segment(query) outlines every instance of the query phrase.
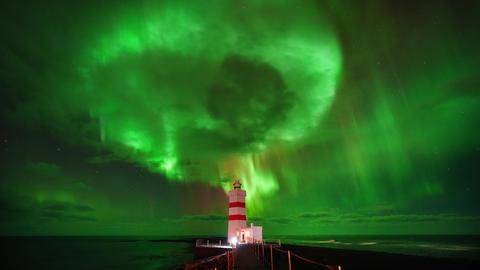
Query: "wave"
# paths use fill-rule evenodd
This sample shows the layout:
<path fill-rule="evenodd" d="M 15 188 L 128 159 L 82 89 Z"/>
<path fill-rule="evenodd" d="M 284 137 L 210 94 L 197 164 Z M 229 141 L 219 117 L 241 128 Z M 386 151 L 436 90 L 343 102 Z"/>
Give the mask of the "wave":
<path fill-rule="evenodd" d="M 479 250 L 480 248 L 478 247 L 467 246 L 457 245 L 428 245 L 422 244 L 417 246 L 424 248 L 429 248 L 438 250 L 455 251 L 464 251 Z"/>
<path fill-rule="evenodd" d="M 378 243 L 376 242 L 362 242 L 358 243 L 358 245 L 375 245 Z"/>
<path fill-rule="evenodd" d="M 362 239 L 359 237 L 347 237 L 343 236 L 338 238 L 302 239 L 289 238 L 286 243 L 325 247 L 330 248 L 338 248 L 366 250 L 400 254 L 417 255 L 440 257 L 450 257 L 473 258 L 477 261 L 480 256 L 480 246 L 472 242 L 461 243 L 460 241 L 441 242 L 436 239 L 430 242 L 423 239 L 415 239 L 412 237 L 406 239 L 394 238 L 392 237 L 383 239 L 380 237 L 366 237 Z"/>

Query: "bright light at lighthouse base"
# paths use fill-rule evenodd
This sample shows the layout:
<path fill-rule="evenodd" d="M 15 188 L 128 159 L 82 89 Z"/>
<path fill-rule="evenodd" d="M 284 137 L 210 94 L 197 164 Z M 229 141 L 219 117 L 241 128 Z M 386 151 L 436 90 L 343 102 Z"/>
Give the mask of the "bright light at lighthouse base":
<path fill-rule="evenodd" d="M 236 246 L 237 242 L 237 237 L 233 237 L 230 239 L 230 243 L 232 246 Z"/>

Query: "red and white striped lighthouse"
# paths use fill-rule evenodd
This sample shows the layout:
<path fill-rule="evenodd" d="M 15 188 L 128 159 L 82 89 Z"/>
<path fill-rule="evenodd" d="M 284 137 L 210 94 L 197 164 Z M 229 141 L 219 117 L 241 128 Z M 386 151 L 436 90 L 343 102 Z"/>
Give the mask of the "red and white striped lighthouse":
<path fill-rule="evenodd" d="M 229 211 L 228 234 L 228 241 L 233 244 L 244 241 L 243 239 L 239 239 L 241 229 L 246 228 L 246 214 L 245 203 L 246 191 L 241 189 L 241 184 L 239 180 L 236 180 L 233 184 L 234 189 L 228 192 L 229 200 Z"/>

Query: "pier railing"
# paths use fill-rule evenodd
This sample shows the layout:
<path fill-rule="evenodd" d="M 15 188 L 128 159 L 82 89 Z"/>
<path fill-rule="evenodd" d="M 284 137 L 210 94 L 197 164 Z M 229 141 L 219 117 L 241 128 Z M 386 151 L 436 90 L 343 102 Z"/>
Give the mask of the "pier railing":
<path fill-rule="evenodd" d="M 203 259 L 191 263 L 185 264 L 184 270 L 220 270 L 224 269 L 231 270 L 236 269 L 237 258 L 238 258 L 236 250 L 232 251 L 228 251 L 222 254 Z"/>
<path fill-rule="evenodd" d="M 230 246 L 230 244 L 228 242 L 220 240 L 216 241 L 213 240 L 211 241 L 207 239 L 200 239 L 196 240 L 196 247 L 223 247 Z"/>
<path fill-rule="evenodd" d="M 336 270 L 342 270 L 341 266 L 330 265 L 310 259 L 293 252 L 289 250 L 285 250 L 281 245 L 277 244 L 265 244 L 261 243 L 252 245 L 254 253 L 258 260 L 261 260 L 269 269 L 274 270 L 282 270 L 286 269 L 290 270 L 295 269 L 313 269 Z"/>
<path fill-rule="evenodd" d="M 341 265 L 330 265 L 305 257 L 293 252 L 284 246 L 282 247 L 280 242 L 274 240 L 274 243 L 267 244 L 263 242 L 254 244 L 246 244 L 241 246 L 240 249 L 245 247 L 251 249 L 253 257 L 248 258 L 253 260 L 257 259 L 260 263 L 264 265 L 266 269 L 273 270 L 312 269 L 335 270 L 342 270 Z M 232 250 L 218 255 L 196 261 L 185 265 L 184 270 L 220 270 L 222 269 L 233 270 L 237 269 L 242 270 L 242 262 L 238 261 L 238 248 L 233 248 Z M 215 245 L 208 242 L 208 245 L 213 246 Z M 197 243 L 197 245 L 204 246 L 200 243 Z M 216 245 L 220 243 L 215 243 Z"/>

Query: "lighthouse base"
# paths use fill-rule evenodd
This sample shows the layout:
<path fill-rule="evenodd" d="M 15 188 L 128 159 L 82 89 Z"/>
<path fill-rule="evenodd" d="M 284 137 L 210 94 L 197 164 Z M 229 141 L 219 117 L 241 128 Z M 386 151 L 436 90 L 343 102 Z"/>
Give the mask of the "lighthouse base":
<path fill-rule="evenodd" d="M 234 236 L 235 243 L 232 243 L 232 236 L 228 241 L 232 244 L 244 244 L 259 243 L 263 241 L 263 232 L 262 226 L 254 226 L 252 222 L 250 226 L 251 227 L 247 227 L 239 228 L 235 233 L 235 238 Z"/>

